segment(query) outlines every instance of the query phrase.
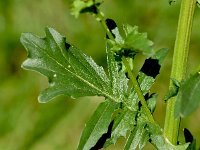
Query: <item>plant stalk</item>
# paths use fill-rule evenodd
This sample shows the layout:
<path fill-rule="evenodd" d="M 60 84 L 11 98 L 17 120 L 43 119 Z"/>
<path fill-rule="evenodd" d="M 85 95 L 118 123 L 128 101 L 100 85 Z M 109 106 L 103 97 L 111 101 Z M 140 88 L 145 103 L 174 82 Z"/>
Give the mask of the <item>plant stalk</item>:
<path fill-rule="evenodd" d="M 185 78 L 187 62 L 188 56 L 190 39 L 192 30 L 193 17 L 196 4 L 196 0 L 182 0 L 181 5 L 179 17 L 177 32 L 175 44 L 174 49 L 173 61 L 171 73 L 171 78 L 176 80 L 181 81 Z M 175 108 L 176 98 L 171 98 L 167 103 L 166 113 L 164 129 L 164 135 L 172 144 L 176 145 L 177 143 L 179 130 L 180 118 L 175 118 L 174 115 Z M 170 90 L 173 85 L 172 81 L 171 80 L 169 88 L 170 88 Z"/>
<path fill-rule="evenodd" d="M 122 60 L 127 70 L 131 80 L 134 86 L 136 92 L 140 101 L 141 101 L 142 105 L 144 108 L 144 110 L 150 122 L 154 123 L 155 122 L 153 117 L 149 109 L 148 108 L 147 104 L 145 100 L 139 85 L 136 79 L 136 78 L 132 72 L 128 62 L 126 59 L 127 58 L 122 58 Z M 108 36 L 111 40 L 115 41 L 115 40 L 112 34 L 108 28 L 106 24 L 106 23 L 103 13 L 100 12 L 102 11 L 98 11 L 99 13 L 97 15 L 97 19 L 99 19 L 104 29 L 105 29 Z"/>
<path fill-rule="evenodd" d="M 130 65 L 129 67 L 129 63 L 126 59 L 126 57 L 125 59 L 123 56 L 122 61 L 126 68 L 128 72 L 128 74 L 130 78 L 130 79 L 132 82 L 135 90 L 141 103 L 148 118 L 151 123 L 155 123 L 154 119 L 148 107 L 143 95 L 140 87 L 137 81 L 135 76 L 131 70 Z"/>
<path fill-rule="evenodd" d="M 109 29 L 106 24 L 106 21 L 103 13 L 99 10 L 98 9 L 98 13 L 96 19 L 99 20 L 103 28 L 105 29 L 106 33 L 111 40 L 115 41 L 115 39 Z"/>

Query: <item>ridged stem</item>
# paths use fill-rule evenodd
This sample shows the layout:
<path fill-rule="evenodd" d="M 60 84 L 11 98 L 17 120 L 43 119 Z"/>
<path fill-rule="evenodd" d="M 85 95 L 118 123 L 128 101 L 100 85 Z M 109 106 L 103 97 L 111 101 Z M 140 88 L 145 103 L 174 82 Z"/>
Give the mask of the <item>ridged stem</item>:
<path fill-rule="evenodd" d="M 173 61 L 171 74 L 171 78 L 180 81 L 184 79 L 185 78 L 187 62 L 188 56 L 189 46 L 192 28 L 193 17 L 196 4 L 196 0 L 182 0 L 181 5 L 179 17 L 178 26 L 175 44 L 174 49 Z M 164 129 L 164 135 L 171 143 L 176 145 L 177 144 L 178 134 L 179 130 L 180 118 L 175 118 L 174 116 L 174 112 L 175 108 L 176 98 L 171 98 L 167 103 L 166 113 Z M 173 85 L 172 81 L 170 82 L 170 89 Z"/>

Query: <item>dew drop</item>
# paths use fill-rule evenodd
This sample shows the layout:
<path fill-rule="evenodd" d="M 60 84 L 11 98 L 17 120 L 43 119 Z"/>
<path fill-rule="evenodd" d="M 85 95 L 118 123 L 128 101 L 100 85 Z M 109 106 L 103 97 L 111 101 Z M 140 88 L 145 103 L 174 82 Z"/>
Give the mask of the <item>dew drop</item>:
<path fill-rule="evenodd" d="M 53 77 L 56 78 L 57 76 L 58 75 L 54 74 Z"/>
<path fill-rule="evenodd" d="M 68 68 L 71 68 L 70 64 L 69 66 L 68 64 Z"/>

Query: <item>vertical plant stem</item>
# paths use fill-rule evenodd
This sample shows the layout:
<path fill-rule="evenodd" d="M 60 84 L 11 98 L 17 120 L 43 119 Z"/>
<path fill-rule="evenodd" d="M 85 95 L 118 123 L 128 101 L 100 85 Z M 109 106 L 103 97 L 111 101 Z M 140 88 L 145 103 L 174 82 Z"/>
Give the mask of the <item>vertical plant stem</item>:
<path fill-rule="evenodd" d="M 128 62 L 126 59 L 127 58 L 122 58 L 122 60 L 127 70 L 131 80 L 134 86 L 134 87 L 139 99 L 141 102 L 145 112 L 150 122 L 155 123 L 154 119 L 149 109 L 148 108 L 147 104 L 145 100 L 139 85 L 136 79 L 136 78 L 132 72 Z M 102 14 L 100 10 L 99 13 L 97 15 L 97 19 L 99 19 L 104 29 L 105 29 L 108 36 L 111 40 L 115 41 L 115 40 L 112 34 L 108 28 L 106 24 L 106 23 L 103 13 Z"/>
<path fill-rule="evenodd" d="M 125 59 L 123 56 L 122 61 L 126 68 L 128 72 L 128 74 L 133 84 L 135 90 L 141 103 L 148 118 L 150 122 L 154 123 L 155 122 L 153 117 L 148 107 L 143 95 L 140 87 L 137 81 L 135 76 L 131 70 L 130 65 L 129 67 L 129 63 L 126 59 L 126 57 Z"/>
<path fill-rule="evenodd" d="M 112 34 L 106 24 L 106 21 L 103 13 L 99 10 L 98 9 L 97 20 L 99 20 L 103 28 L 105 29 L 106 33 L 111 40 L 115 41 L 115 40 Z"/>
<path fill-rule="evenodd" d="M 187 62 L 189 47 L 190 39 L 192 28 L 193 16 L 196 4 L 196 0 L 182 0 L 181 5 L 178 26 L 176 38 L 174 49 L 173 61 L 171 74 L 171 78 L 173 78 L 179 81 L 180 81 L 185 78 Z M 176 118 L 174 117 L 174 113 L 176 98 L 171 98 L 167 103 L 166 113 L 164 131 L 164 135 L 171 143 L 176 145 L 177 144 L 178 134 L 179 130 L 180 118 Z M 171 81 L 169 89 L 173 86 Z"/>

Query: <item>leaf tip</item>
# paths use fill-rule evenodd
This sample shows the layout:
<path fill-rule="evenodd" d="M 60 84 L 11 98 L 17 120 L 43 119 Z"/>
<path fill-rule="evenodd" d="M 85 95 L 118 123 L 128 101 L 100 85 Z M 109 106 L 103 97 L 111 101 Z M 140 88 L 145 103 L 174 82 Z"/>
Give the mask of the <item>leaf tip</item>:
<path fill-rule="evenodd" d="M 41 103 L 47 103 L 48 101 L 40 94 L 38 97 L 38 102 Z"/>

